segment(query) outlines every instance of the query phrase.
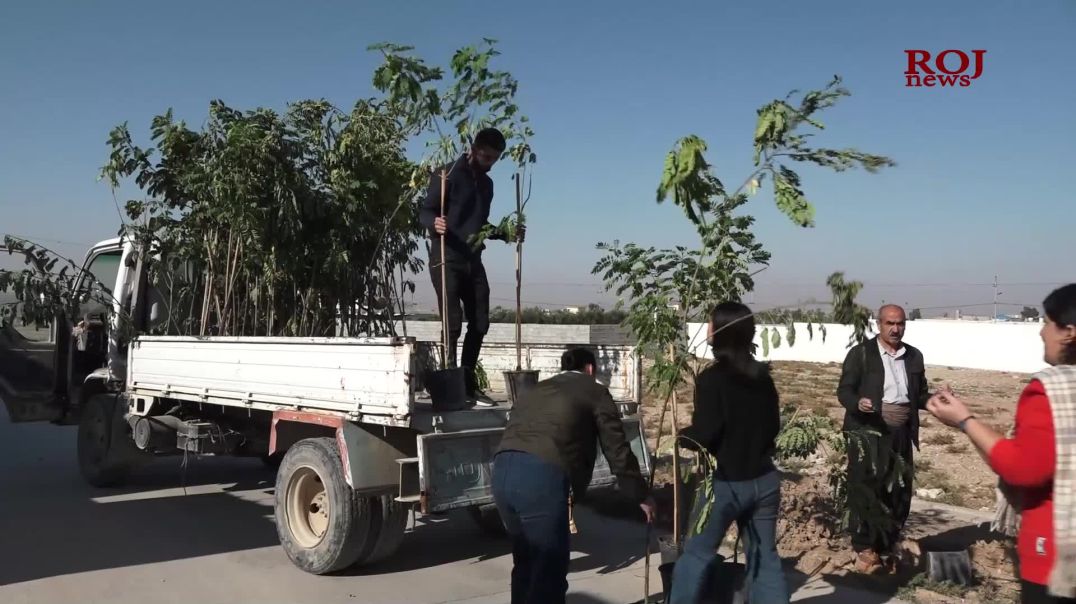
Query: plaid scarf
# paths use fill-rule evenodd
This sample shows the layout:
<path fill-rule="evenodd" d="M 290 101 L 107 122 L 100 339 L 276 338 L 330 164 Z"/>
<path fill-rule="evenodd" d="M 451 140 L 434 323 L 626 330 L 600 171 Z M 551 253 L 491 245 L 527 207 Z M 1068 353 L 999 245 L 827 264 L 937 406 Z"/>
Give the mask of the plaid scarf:
<path fill-rule="evenodd" d="M 1053 479 L 1053 519 L 1056 556 L 1047 587 L 1050 595 L 1067 598 L 1076 597 L 1076 365 L 1060 365 L 1043 370 L 1033 377 L 1044 385 L 1052 415 L 1055 438 L 1055 471 Z M 1013 537 L 1020 527 L 1018 513 L 1020 509 L 1019 490 L 999 481 L 997 490 L 998 502 L 992 529 Z"/>
<path fill-rule="evenodd" d="M 1056 556 L 1047 587 L 1052 596 L 1068 598 L 1076 597 L 1076 365 L 1059 365 L 1040 372 L 1037 377 L 1044 385 L 1052 413 L 1055 437 L 1056 463 L 1053 484 L 1053 515 Z"/>

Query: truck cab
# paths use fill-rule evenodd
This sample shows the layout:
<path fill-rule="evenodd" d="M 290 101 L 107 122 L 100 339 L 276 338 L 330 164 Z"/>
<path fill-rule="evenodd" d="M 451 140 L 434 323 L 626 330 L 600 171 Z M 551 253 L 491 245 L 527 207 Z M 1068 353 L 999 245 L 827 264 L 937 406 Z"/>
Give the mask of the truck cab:
<path fill-rule="evenodd" d="M 118 238 L 101 241 L 88 249 L 75 277 L 70 281 L 78 304 L 74 314 L 58 312 L 41 320 L 39 324 L 21 325 L 10 311 L 0 325 L 0 394 L 12 422 L 46 421 L 64 424 L 77 423 L 82 405 L 93 394 L 107 391 L 111 382 L 122 381 L 124 360 L 117 331 L 108 320 L 120 311 L 129 313 L 132 305 L 130 269 L 124 261 L 131 257 L 133 246 Z M 8 248 L 0 242 L 0 253 L 11 259 L 25 258 L 24 270 L 44 276 L 46 267 L 26 253 Z M 113 308 L 104 307 L 110 301 Z"/>

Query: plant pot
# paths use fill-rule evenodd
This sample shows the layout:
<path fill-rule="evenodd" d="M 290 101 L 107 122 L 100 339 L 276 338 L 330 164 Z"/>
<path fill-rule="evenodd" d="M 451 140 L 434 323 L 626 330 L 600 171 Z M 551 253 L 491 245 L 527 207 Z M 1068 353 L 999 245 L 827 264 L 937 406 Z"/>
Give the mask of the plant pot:
<path fill-rule="evenodd" d="M 435 411 L 449 411 L 465 409 L 467 405 L 465 374 L 463 367 L 454 368 L 432 371 L 426 376 L 425 383 L 427 391 L 430 395 L 433 409 Z"/>
<path fill-rule="evenodd" d="M 673 535 L 662 535 L 657 538 L 662 565 L 676 562 L 681 553 L 681 549 L 675 542 Z"/>
<path fill-rule="evenodd" d="M 537 384 L 539 376 L 539 372 L 535 370 L 517 370 L 503 372 L 509 402 L 514 403 L 520 395 Z"/>
<path fill-rule="evenodd" d="M 926 552 L 927 558 L 927 575 L 933 582 L 949 582 L 964 586 L 971 586 L 974 581 L 974 573 L 968 550 L 958 551 L 934 551 Z"/>
<path fill-rule="evenodd" d="M 744 563 L 730 562 L 718 554 L 707 573 L 706 582 L 698 599 L 699 604 L 744 604 L 746 600 L 745 580 L 746 570 Z M 662 603 L 669 603 L 673 589 L 673 575 L 676 562 L 661 563 L 658 568 L 662 584 L 663 596 Z"/>
<path fill-rule="evenodd" d="M 658 568 L 662 585 L 662 602 L 666 603 L 670 602 L 673 583 L 673 573 L 676 562 L 662 563 Z"/>

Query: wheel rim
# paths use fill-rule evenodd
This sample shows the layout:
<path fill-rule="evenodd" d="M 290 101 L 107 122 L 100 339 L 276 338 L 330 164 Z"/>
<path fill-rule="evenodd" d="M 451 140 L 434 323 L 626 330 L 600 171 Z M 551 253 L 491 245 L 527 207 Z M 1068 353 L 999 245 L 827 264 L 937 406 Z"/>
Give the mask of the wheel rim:
<path fill-rule="evenodd" d="M 286 506 L 289 529 L 296 543 L 305 548 L 315 547 L 321 542 L 329 526 L 330 506 L 328 495 L 321 477 L 313 468 L 306 466 L 297 469 L 290 478 L 287 487 Z"/>

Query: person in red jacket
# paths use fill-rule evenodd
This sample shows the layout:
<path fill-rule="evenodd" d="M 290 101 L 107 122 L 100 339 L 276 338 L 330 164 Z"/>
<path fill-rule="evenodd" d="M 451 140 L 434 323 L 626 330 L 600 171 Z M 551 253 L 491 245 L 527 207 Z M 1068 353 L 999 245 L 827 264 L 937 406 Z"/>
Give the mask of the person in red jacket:
<path fill-rule="evenodd" d="M 943 423 L 963 431 L 999 478 L 1005 495 L 999 503 L 999 519 L 1005 518 L 1009 506 L 1020 511 L 1017 543 L 1023 603 L 1076 603 L 1076 284 L 1069 284 L 1054 291 L 1044 301 L 1046 320 L 1041 331 L 1044 347 L 1044 359 L 1051 367 L 1035 375 L 1025 388 L 1018 401 L 1014 428 L 1010 437 L 1005 437 L 977 419 L 966 404 L 947 387 L 930 398 L 926 408 Z"/>

